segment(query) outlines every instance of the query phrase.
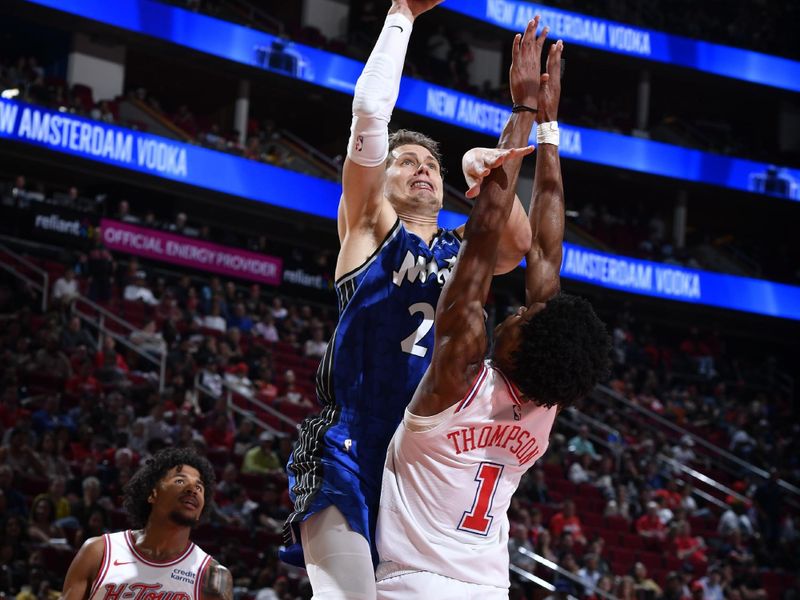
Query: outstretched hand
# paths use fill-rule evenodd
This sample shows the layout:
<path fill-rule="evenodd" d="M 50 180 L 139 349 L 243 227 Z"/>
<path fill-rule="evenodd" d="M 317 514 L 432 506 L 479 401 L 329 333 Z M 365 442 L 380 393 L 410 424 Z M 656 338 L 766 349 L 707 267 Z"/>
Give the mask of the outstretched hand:
<path fill-rule="evenodd" d="M 559 40 L 549 48 L 546 68 L 546 72 L 541 75 L 538 97 L 538 105 L 537 122 L 542 123 L 553 121 L 557 121 L 557 116 L 561 87 L 561 60 L 564 46 L 563 41 Z"/>
<path fill-rule="evenodd" d="M 540 85 L 541 57 L 543 45 L 549 31 L 549 27 L 545 27 L 540 35 L 536 34 L 541 18 L 537 15 L 528 24 L 524 33 L 515 36 L 512 48 L 512 60 L 509 77 L 511 97 L 515 104 L 521 104 L 535 108 Z"/>
<path fill-rule="evenodd" d="M 392 0 L 392 6 L 389 11 L 389 13 L 400 12 L 404 14 L 412 20 L 418 16 L 428 11 L 437 5 L 442 3 L 445 0 Z"/>
<path fill-rule="evenodd" d="M 520 148 L 505 149 L 489 148 L 474 148 L 465 153 L 462 159 L 462 167 L 468 188 L 466 198 L 473 198 L 477 196 L 484 178 L 488 176 L 492 170 L 501 166 L 507 160 L 517 157 L 521 157 L 531 154 L 534 150 L 533 145 Z"/>

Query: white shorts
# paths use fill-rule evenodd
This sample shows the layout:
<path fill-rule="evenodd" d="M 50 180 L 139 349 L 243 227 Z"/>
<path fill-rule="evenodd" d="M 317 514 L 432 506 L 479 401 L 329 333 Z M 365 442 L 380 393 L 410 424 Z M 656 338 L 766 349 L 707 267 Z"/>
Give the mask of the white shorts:
<path fill-rule="evenodd" d="M 509 592 L 507 588 L 469 583 L 426 571 L 397 568 L 386 568 L 386 564 L 382 563 L 378 568 L 377 595 L 378 600 L 403 600 L 425 598 L 432 600 L 508 600 Z"/>

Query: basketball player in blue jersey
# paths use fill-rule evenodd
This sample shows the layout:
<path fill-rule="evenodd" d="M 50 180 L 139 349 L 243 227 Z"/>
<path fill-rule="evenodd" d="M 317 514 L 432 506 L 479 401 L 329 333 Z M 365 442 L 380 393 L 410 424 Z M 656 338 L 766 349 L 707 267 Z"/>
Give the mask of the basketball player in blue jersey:
<path fill-rule="evenodd" d="M 316 598 L 375 598 L 374 567 L 378 561 L 373 542 L 385 451 L 405 408 L 430 361 L 435 308 L 444 282 L 453 268 L 464 228 L 451 231 L 440 229 L 437 221 L 443 198 L 441 163 L 437 143 L 422 134 L 404 131 L 388 136 L 388 124 L 397 98 L 407 45 L 414 19 L 439 4 L 442 0 L 394 0 L 374 49 L 355 88 L 351 133 L 343 174 L 343 192 L 339 207 L 338 229 L 341 245 L 336 268 L 339 322 L 317 372 L 317 392 L 321 407 L 320 415 L 305 420 L 287 469 L 294 510 L 287 520 L 287 547 L 281 557 L 288 562 L 306 566 Z M 510 214 L 497 271 L 508 272 L 521 261 L 530 244 L 530 228 L 523 207 L 517 202 Z M 521 150 L 507 148 L 505 152 L 487 154 L 486 164 L 495 166 Z"/>
<path fill-rule="evenodd" d="M 468 221 L 457 263 L 443 291 L 436 312 L 437 325 L 432 361 L 388 447 L 377 532 L 377 543 L 381 559 L 377 572 L 379 600 L 399 600 L 424 598 L 500 600 L 509 598 L 508 508 L 522 476 L 545 451 L 558 410 L 587 394 L 608 370 L 610 347 L 607 329 L 584 299 L 559 293 L 564 221 L 563 188 L 559 162 L 557 112 L 560 93 L 560 62 L 563 46 L 560 40 L 549 49 L 546 73 L 538 78 L 544 34 L 536 37 L 536 25 L 530 24 L 523 37 L 515 38 L 510 80 L 513 101 L 537 108 L 537 165 L 531 209 L 532 247 L 527 256 L 526 305 L 495 328 L 495 342 L 486 361 L 487 340 L 483 309 L 490 288 L 504 224 L 510 213 L 521 160 L 514 158 L 493 171 L 483 184 Z M 533 114 L 523 113 L 505 127 L 513 145 L 525 142 Z"/>
<path fill-rule="evenodd" d="M 233 584 L 231 572 L 190 541 L 191 530 L 201 521 L 213 496 L 214 471 L 208 460 L 187 449 L 169 448 L 158 453 L 141 468 L 126 485 L 124 506 L 134 529 L 91 538 L 84 543 L 70 566 L 65 579 L 62 600 L 233 600 Z"/>

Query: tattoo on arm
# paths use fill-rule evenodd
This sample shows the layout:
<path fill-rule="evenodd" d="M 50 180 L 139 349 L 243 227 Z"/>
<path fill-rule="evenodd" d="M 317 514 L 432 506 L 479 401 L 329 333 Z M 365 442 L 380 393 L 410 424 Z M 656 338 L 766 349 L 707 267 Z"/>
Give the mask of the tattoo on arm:
<path fill-rule="evenodd" d="M 208 566 L 205 570 L 201 584 L 201 590 L 202 600 L 233 600 L 233 582 L 231 572 L 212 558 Z"/>

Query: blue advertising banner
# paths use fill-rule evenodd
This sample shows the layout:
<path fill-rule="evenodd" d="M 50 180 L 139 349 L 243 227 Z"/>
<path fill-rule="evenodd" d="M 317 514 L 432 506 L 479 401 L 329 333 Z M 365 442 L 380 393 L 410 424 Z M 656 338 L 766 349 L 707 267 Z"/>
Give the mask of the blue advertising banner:
<path fill-rule="evenodd" d="M 337 184 L 224 153 L 15 101 L 0 99 L 0 138 L 42 147 L 57 152 L 145 174 L 266 203 L 301 212 L 331 219 L 336 219 L 341 187 Z M 561 276 L 616 290 L 667 299 L 733 309 L 758 314 L 800 320 L 800 288 L 766 281 L 701 271 L 596 252 L 566 243 Z M 464 215 L 443 210 L 439 220 L 442 227 L 455 228 L 465 221 Z"/>
<path fill-rule="evenodd" d="M 336 219 L 340 188 L 338 184 L 285 170 L 255 161 L 177 141 L 15 101 L 0 98 L 0 140 L 7 139 L 42 147 L 47 149 L 113 166 L 300 211 L 332 219 Z M 303 190 L 303 195 L 297 194 L 297 190 Z"/>
<path fill-rule="evenodd" d="M 800 320 L 800 287 L 787 285 L 755 279 L 691 269 L 667 264 L 614 255 L 587 249 L 565 242 L 561 273 L 562 277 L 621 291 L 666 299 L 712 306 L 795 320 Z"/>
<path fill-rule="evenodd" d="M 523 31 L 528 21 L 538 14 L 542 17 L 541 24 L 551 27 L 550 37 L 601 50 L 698 70 L 713 74 L 797 92 L 800 88 L 800 62 L 747 50 L 702 41 L 633 26 L 520 0 L 447 0 L 442 7 L 515 32 Z"/>
<path fill-rule="evenodd" d="M 352 93 L 363 64 L 351 59 L 284 40 L 266 33 L 149 0 L 27 0 L 32 2 L 165 40 L 230 60 L 275 72 L 348 94 Z M 698 182 L 796 200 L 800 200 L 800 170 L 718 155 L 638 138 L 561 124 L 561 152 L 563 156 L 598 164 L 694 182 Z M 510 113 L 506 107 L 418 80 L 406 77 L 403 81 L 397 107 L 410 112 L 496 137 Z M 794 82 L 800 83 L 800 73 Z"/>

